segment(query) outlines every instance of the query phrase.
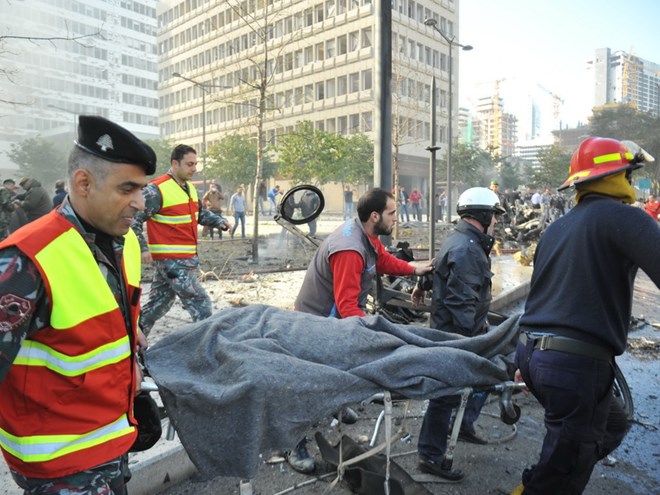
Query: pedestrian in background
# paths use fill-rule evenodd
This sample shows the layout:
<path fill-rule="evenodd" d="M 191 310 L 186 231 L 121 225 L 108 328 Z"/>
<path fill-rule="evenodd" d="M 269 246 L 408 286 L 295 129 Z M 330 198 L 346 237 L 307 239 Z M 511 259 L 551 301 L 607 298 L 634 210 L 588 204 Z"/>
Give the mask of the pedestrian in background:
<path fill-rule="evenodd" d="M 66 197 L 67 193 L 64 180 L 57 180 L 55 183 L 55 194 L 53 197 L 53 208 L 55 208 L 61 204 L 65 197 Z"/>
<path fill-rule="evenodd" d="M 234 218 L 234 226 L 231 232 L 231 237 L 233 240 L 234 235 L 239 223 L 241 224 L 241 238 L 245 238 L 245 224 L 246 204 L 243 187 L 239 186 L 234 194 L 230 197 L 230 210 L 232 211 Z"/>
<path fill-rule="evenodd" d="M 265 215 L 264 202 L 267 201 L 267 187 L 265 179 L 260 179 L 258 187 L 258 203 L 259 211 L 261 215 Z"/>
<path fill-rule="evenodd" d="M 216 182 L 212 182 L 209 187 L 209 189 L 202 198 L 203 206 L 208 210 L 217 215 L 222 215 L 222 203 L 224 199 L 224 196 Z M 210 239 L 214 240 L 214 231 L 217 229 L 218 239 L 222 240 L 222 228 L 215 226 L 210 226 L 204 225 L 202 231 L 202 238 L 210 234 Z"/>
<path fill-rule="evenodd" d="M 20 180 L 19 184 L 26 192 L 16 195 L 15 205 L 21 207 L 25 213 L 28 222 L 33 221 L 48 213 L 52 208 L 52 201 L 48 194 L 39 181 L 25 177 Z"/>
<path fill-rule="evenodd" d="M 644 205 L 644 209 L 654 220 L 658 221 L 660 213 L 660 202 L 655 199 L 657 198 L 653 195 L 649 195 Z"/>
<path fill-rule="evenodd" d="M 0 319 L 3 323 L 0 346 L 0 445 L 14 480 L 26 494 L 100 494 L 127 495 L 126 482 L 130 477 L 127 454 L 137 441 L 137 421 L 134 415 L 134 397 L 139 391 L 141 378 L 135 352 L 148 343 L 138 329 L 140 293 L 140 255 L 138 242 L 130 227 L 130 219 L 145 206 L 141 190 L 147 183 L 146 175 L 155 172 L 156 156 L 151 148 L 125 129 L 101 117 L 80 115 L 77 140 L 68 160 L 70 193 L 60 206 L 15 232 L 0 244 Z"/>
<path fill-rule="evenodd" d="M 168 172 L 153 180 L 143 190 L 145 205 L 144 211 L 139 212 L 133 221 L 132 226 L 140 241 L 143 263 L 154 262 L 154 271 L 147 303 L 143 305 L 140 324 L 142 330 L 147 336 L 155 323 L 168 312 L 177 296 L 194 321 L 203 320 L 212 314 L 212 301 L 199 281 L 198 234 L 198 224 L 212 226 L 225 230 L 230 228 L 229 222 L 223 217 L 203 208 L 196 189 L 190 181 L 197 169 L 198 156 L 194 148 L 187 145 L 177 145 L 171 153 L 171 166 Z M 148 244 L 143 235 L 143 225 L 146 221 L 147 226 Z"/>
<path fill-rule="evenodd" d="M 354 204 L 353 199 L 353 191 L 350 185 L 346 185 L 343 194 L 344 200 L 344 204 L 343 219 L 345 220 L 349 219 L 353 217 L 353 208 Z"/>
<path fill-rule="evenodd" d="M 630 206 L 635 200 L 635 191 L 631 183 L 631 173 L 652 158 L 633 143 L 606 138 L 590 137 L 581 143 L 570 162 L 569 177 L 558 190 L 575 187 L 577 205 L 548 226 L 538 244 L 535 254 L 530 290 L 520 322 L 520 339 L 516 349 L 517 381 L 522 380 L 544 408 L 546 433 L 537 464 L 522 473 L 522 482 L 512 494 L 581 494 L 586 487 L 596 462 L 613 451 L 624 438 L 627 421 L 621 421 L 613 402 L 614 358 L 625 351 L 630 324 L 635 276 L 640 268 L 660 288 L 660 228 L 645 212 Z"/>
<path fill-rule="evenodd" d="M 278 207 L 277 196 L 284 194 L 280 190 L 280 185 L 276 185 L 268 191 L 267 195 L 269 202 L 269 211 L 268 215 L 271 216 L 274 210 L 277 214 Z"/>
<path fill-rule="evenodd" d="M 403 223 L 405 214 L 406 222 L 410 221 L 409 211 L 408 209 L 409 197 L 406 191 L 404 186 L 400 186 L 398 194 L 399 214 L 399 221 Z"/>
<path fill-rule="evenodd" d="M 409 198 L 413 213 L 413 218 L 418 221 L 422 221 L 422 217 L 421 206 L 422 196 L 416 188 L 413 188 L 410 194 Z"/>

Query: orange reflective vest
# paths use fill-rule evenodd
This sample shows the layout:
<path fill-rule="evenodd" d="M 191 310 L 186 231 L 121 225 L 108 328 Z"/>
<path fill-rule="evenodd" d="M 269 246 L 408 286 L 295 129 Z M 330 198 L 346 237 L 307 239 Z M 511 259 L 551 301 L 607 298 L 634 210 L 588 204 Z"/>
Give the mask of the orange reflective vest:
<path fill-rule="evenodd" d="M 140 294 L 140 247 L 132 229 L 125 237 L 122 271 L 124 286 L 130 306 L 131 326 L 128 330 L 121 310 L 86 241 L 73 225 L 55 210 L 21 229 L 0 244 L 0 249 L 14 245 L 33 262 L 42 278 L 51 305 L 50 324 L 26 338 L 4 381 L 0 385 L 0 445 L 8 466 L 27 477 L 40 478 L 63 477 L 98 465 L 127 453 L 136 437 L 133 403 L 135 382 L 134 355 Z"/>
<path fill-rule="evenodd" d="M 150 182 L 158 186 L 162 199 L 162 205 L 160 210 L 147 221 L 148 247 L 153 259 L 180 258 L 191 258 L 197 254 L 197 249 L 199 206 L 198 194 L 194 185 L 188 183 L 189 195 L 168 173 Z"/>

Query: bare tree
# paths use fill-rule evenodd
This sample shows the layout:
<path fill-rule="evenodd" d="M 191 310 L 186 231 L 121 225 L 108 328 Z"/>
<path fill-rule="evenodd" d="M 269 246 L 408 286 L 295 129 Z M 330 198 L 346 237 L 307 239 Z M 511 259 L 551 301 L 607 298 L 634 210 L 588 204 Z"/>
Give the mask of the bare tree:
<path fill-rule="evenodd" d="M 252 243 L 253 262 L 258 264 L 259 258 L 258 186 L 264 175 L 264 156 L 266 148 L 266 140 L 264 126 L 270 114 L 280 110 L 269 94 L 276 73 L 281 62 L 280 56 L 285 49 L 301 35 L 294 33 L 274 47 L 269 43 L 273 37 L 274 24 L 286 13 L 282 10 L 276 10 L 272 2 L 266 2 L 262 13 L 257 16 L 254 12 L 246 11 L 247 4 L 238 0 L 227 0 L 228 4 L 236 16 L 242 20 L 256 39 L 256 44 L 262 47 L 253 55 L 246 55 L 239 63 L 239 68 L 247 69 L 248 78 L 241 78 L 240 82 L 248 89 L 239 94 L 240 102 L 236 98 L 223 100 L 234 102 L 251 109 L 246 117 L 246 123 L 254 127 L 256 131 L 257 147 L 257 164 L 253 190 L 252 205 L 254 216 Z M 246 100 L 250 95 L 256 93 L 256 98 Z"/>
<path fill-rule="evenodd" d="M 39 44 L 44 43 L 50 44 L 56 47 L 58 42 L 73 42 L 85 47 L 90 47 L 83 41 L 93 38 L 98 38 L 105 39 L 100 28 L 92 34 L 78 35 L 70 34 L 67 27 L 67 33 L 61 36 L 56 36 L 46 37 L 27 35 L 4 35 L 0 36 L 0 57 L 4 54 L 15 54 L 11 48 L 11 42 Z M 0 67 L 0 79 L 4 79 L 13 84 L 18 84 L 14 77 L 17 75 L 17 70 L 4 67 Z M 12 105 L 30 105 L 30 102 L 20 102 L 2 98 L 0 96 L 0 103 Z"/>

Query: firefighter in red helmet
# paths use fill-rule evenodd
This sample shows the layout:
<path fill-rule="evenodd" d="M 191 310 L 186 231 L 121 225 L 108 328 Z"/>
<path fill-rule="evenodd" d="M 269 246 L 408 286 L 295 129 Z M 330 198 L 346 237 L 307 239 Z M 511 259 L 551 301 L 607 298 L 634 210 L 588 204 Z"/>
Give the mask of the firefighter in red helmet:
<path fill-rule="evenodd" d="M 582 142 L 570 161 L 569 177 L 558 189 L 575 187 L 577 206 L 548 227 L 536 250 L 530 291 L 520 323 L 521 331 L 516 355 L 517 379 L 523 380 L 545 409 L 546 434 L 538 462 L 522 474 L 522 483 L 512 493 L 573 495 L 582 493 L 597 461 L 617 447 L 628 429 L 620 407 L 612 400 L 614 358 L 625 351 L 631 311 L 634 280 L 639 267 L 660 287 L 660 228 L 643 210 L 630 206 L 635 200 L 635 192 L 631 184 L 631 172 L 653 158 L 633 143 L 606 138 L 591 137 Z"/>

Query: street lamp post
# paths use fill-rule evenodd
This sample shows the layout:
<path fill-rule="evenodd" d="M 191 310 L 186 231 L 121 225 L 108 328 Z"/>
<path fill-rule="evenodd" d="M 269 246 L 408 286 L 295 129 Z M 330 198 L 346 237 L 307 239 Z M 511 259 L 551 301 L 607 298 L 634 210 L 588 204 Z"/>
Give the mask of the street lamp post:
<path fill-rule="evenodd" d="M 231 86 L 224 86 L 205 83 L 201 83 L 193 79 L 184 76 L 177 72 L 173 72 L 171 76 L 181 78 L 193 84 L 201 89 L 202 97 L 202 170 L 206 169 L 206 125 L 205 96 L 209 88 L 231 89 Z M 206 179 L 204 179 L 204 189 L 206 189 Z"/>
<path fill-rule="evenodd" d="M 437 26 L 437 20 L 432 18 L 426 18 L 424 24 L 431 27 L 440 34 L 447 43 L 449 48 L 449 67 L 448 74 L 449 78 L 448 87 L 448 95 L 449 99 L 448 106 L 448 132 L 447 163 L 447 221 L 451 223 L 452 199 L 452 162 L 453 140 L 453 47 L 455 45 L 466 51 L 474 49 L 471 45 L 464 45 L 457 42 L 455 36 L 449 37 L 441 30 Z"/>

